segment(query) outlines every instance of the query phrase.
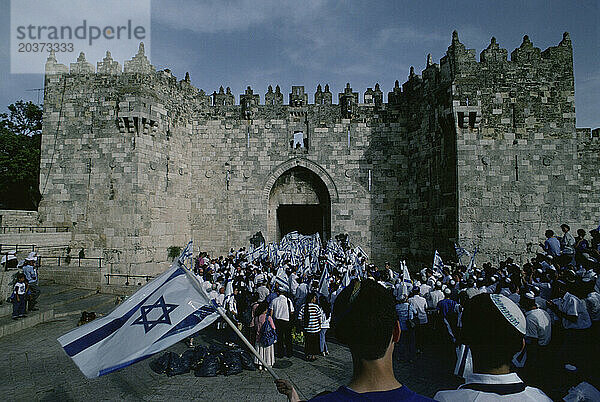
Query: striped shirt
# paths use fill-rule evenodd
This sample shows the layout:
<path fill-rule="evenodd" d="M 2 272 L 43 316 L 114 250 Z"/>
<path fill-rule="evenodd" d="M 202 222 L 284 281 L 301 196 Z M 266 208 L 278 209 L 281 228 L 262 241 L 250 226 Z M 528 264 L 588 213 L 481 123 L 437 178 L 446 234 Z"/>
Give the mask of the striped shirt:
<path fill-rule="evenodd" d="M 309 313 L 307 326 L 304 322 L 305 305 L 302 305 L 299 310 L 299 314 L 298 319 L 304 326 L 304 331 L 308 333 L 316 333 L 320 332 L 321 328 L 321 318 L 323 313 L 321 309 L 318 305 L 313 303 L 308 303 L 308 313 Z"/>

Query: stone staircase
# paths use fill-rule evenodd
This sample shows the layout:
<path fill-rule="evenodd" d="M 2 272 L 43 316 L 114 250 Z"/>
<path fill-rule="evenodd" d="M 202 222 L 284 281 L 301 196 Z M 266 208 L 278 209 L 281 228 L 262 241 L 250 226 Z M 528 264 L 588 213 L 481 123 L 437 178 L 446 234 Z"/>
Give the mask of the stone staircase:
<path fill-rule="evenodd" d="M 102 314 L 108 313 L 115 307 L 116 301 L 118 296 L 113 294 L 102 294 L 92 290 L 78 289 L 68 285 L 54 283 L 50 281 L 42 281 L 40 285 L 41 294 L 38 300 L 38 305 L 39 311 L 28 312 L 27 317 L 16 320 L 12 320 L 12 304 L 3 300 L 0 306 L 0 337 L 18 332 L 34 326 L 40 323 L 67 316 L 80 316 L 83 311 L 94 312 Z"/>

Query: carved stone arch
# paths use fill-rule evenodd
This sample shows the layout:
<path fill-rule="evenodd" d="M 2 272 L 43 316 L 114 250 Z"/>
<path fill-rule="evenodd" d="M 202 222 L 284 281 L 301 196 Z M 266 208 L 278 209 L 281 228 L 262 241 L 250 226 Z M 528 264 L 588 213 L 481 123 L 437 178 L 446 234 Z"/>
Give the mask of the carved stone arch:
<path fill-rule="evenodd" d="M 331 214 L 332 203 L 337 202 L 339 197 L 335 184 L 329 174 L 319 165 L 304 158 L 293 158 L 276 167 L 267 177 L 263 190 L 263 200 L 266 207 L 266 233 L 268 241 L 279 241 L 283 235 L 295 230 L 303 234 L 312 234 L 319 231 L 323 240 L 330 238 L 331 232 Z"/>
<path fill-rule="evenodd" d="M 304 158 L 293 158 L 277 166 L 268 176 L 263 189 L 263 197 L 264 205 L 268 204 L 270 193 L 274 184 L 279 177 L 288 170 L 295 167 L 303 167 L 310 170 L 318 176 L 324 183 L 327 188 L 332 203 L 338 202 L 338 192 L 334 181 L 324 168 L 316 163 Z"/>

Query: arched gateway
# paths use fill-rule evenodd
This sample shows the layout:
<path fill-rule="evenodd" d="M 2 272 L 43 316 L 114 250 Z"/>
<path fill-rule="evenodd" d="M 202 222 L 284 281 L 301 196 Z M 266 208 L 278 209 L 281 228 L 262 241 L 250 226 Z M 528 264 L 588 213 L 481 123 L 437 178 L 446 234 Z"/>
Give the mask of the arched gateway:
<path fill-rule="evenodd" d="M 337 191 L 333 182 L 327 173 L 318 165 L 305 159 L 293 159 L 279 166 L 269 177 L 265 186 L 265 203 L 268 209 L 267 214 L 267 233 L 269 241 L 278 241 L 286 234 L 295 230 L 303 234 L 320 233 L 322 239 L 328 239 L 331 235 L 331 207 L 332 199 L 337 201 Z"/>

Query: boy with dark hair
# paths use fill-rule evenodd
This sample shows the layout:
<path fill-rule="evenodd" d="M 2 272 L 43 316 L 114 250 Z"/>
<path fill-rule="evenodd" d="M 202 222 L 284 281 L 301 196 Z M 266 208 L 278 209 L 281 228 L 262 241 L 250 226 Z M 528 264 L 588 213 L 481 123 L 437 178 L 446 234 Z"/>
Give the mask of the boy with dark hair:
<path fill-rule="evenodd" d="M 561 248 L 560 241 L 554 236 L 554 232 L 548 228 L 545 233 L 546 240 L 544 243 L 540 243 L 540 245 L 544 250 L 546 254 L 553 257 L 557 257 L 561 255 Z"/>
<path fill-rule="evenodd" d="M 551 401 L 540 389 L 525 386 L 516 373 L 510 373 L 510 366 L 513 356 L 524 348 L 524 337 L 526 333 L 526 321 L 524 315 L 515 303 L 503 295 L 486 293 L 474 296 L 466 305 L 462 318 L 464 343 L 470 347 L 473 363 L 473 374 L 466 377 L 466 383 L 462 385 L 456 390 L 440 391 L 433 398 L 438 401 L 480 401 L 497 400 L 520 401 Z"/>
<path fill-rule="evenodd" d="M 312 401 L 361 401 L 365 400 L 380 401 L 430 401 L 430 399 L 417 394 L 398 382 L 393 374 L 392 355 L 394 346 L 400 337 L 400 327 L 395 308 L 395 301 L 391 293 L 382 286 L 372 280 L 354 280 L 338 295 L 333 308 L 332 322 L 337 340 L 348 346 L 352 355 L 353 373 L 350 383 L 331 393 L 323 394 L 312 399 Z M 275 381 L 278 391 L 287 396 L 289 401 L 298 401 L 299 397 L 289 381 L 279 379 Z"/>

